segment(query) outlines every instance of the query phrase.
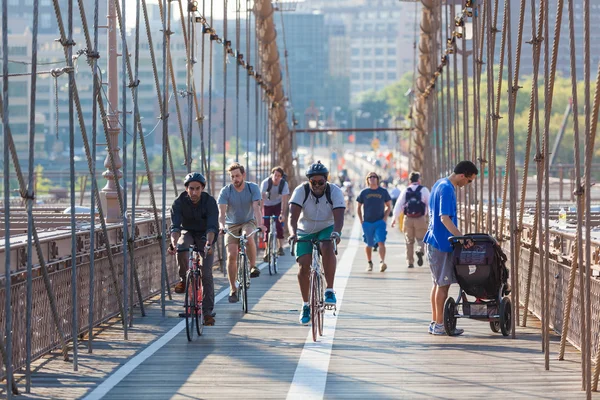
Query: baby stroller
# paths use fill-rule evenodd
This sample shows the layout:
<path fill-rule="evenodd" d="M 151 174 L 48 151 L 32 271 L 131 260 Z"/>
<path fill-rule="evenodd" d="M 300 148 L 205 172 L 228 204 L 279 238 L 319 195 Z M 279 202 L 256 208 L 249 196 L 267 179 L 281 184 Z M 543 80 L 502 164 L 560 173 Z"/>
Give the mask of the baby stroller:
<path fill-rule="evenodd" d="M 486 234 L 468 234 L 464 236 L 453 236 L 448 239 L 453 244 L 452 260 L 457 280 L 460 287 L 457 302 L 450 296 L 446 301 L 444 307 L 444 324 L 445 332 L 449 335 L 455 330 L 457 318 L 468 318 L 489 321 L 490 327 L 493 332 L 501 332 L 504 336 L 508 336 L 512 328 L 512 307 L 510 299 L 506 297 L 510 292 L 508 282 L 508 271 L 505 264 L 507 259 L 500 246 L 494 238 Z M 472 247 L 466 248 L 462 245 L 468 240 L 474 243 Z M 475 297 L 477 299 L 472 302 L 467 299 L 467 295 Z"/>

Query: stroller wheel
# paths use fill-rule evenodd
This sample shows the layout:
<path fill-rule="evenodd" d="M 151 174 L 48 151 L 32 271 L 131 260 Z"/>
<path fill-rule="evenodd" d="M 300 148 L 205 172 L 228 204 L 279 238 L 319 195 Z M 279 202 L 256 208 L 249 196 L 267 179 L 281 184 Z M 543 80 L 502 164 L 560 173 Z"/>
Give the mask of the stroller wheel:
<path fill-rule="evenodd" d="M 456 326 L 456 304 L 455 300 L 450 296 L 445 302 L 444 307 L 444 326 L 447 336 L 451 336 L 454 334 Z"/>
<path fill-rule="evenodd" d="M 500 320 L 499 323 L 501 332 L 504 336 L 508 336 L 512 329 L 512 305 L 510 299 L 506 297 L 501 300 L 499 312 L 500 316 Z"/>
<path fill-rule="evenodd" d="M 498 321 L 489 321 L 490 327 L 492 331 L 496 333 L 500 332 L 500 322 Z"/>

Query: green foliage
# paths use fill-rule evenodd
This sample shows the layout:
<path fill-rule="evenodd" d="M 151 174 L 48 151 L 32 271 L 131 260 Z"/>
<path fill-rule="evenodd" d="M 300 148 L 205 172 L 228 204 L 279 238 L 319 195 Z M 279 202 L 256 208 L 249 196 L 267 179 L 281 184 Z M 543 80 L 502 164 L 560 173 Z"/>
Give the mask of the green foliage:
<path fill-rule="evenodd" d="M 34 168 L 36 180 L 36 189 L 37 193 L 47 194 L 51 189 L 55 187 L 50 179 L 46 178 L 43 173 L 44 169 L 42 165 L 38 165 Z"/>

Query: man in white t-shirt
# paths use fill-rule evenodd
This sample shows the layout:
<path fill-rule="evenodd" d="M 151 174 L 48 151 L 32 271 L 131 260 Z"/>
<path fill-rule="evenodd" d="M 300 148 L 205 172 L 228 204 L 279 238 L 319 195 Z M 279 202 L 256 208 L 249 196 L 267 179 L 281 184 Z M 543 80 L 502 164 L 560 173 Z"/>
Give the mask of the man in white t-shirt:
<path fill-rule="evenodd" d="M 285 175 L 284 170 L 279 165 L 271 170 L 271 175 L 261 183 L 260 187 L 263 203 L 263 216 L 266 217 L 274 216 L 278 217 L 278 222 L 276 223 L 277 237 L 279 244 L 279 255 L 283 257 L 284 253 L 283 246 L 284 242 L 283 223 L 287 212 L 289 196 L 290 192 L 288 183 L 284 177 Z M 266 244 L 270 228 L 269 220 L 265 220 L 265 225 L 267 228 L 264 237 Z M 265 251 L 264 261 L 268 263 L 268 252 Z"/>
<path fill-rule="evenodd" d="M 339 243 L 344 220 L 345 203 L 343 193 L 339 187 L 327 182 L 329 172 L 327 168 L 319 161 L 310 166 L 306 172 L 308 182 L 298 186 L 294 191 L 290 199 L 290 242 L 295 242 L 299 239 L 308 240 L 315 238 L 321 240 L 331 239 Z M 298 280 L 303 301 L 303 308 L 300 317 L 300 322 L 304 325 L 310 324 L 310 313 L 309 300 L 312 247 L 311 242 L 300 242 L 295 244 L 296 259 L 299 264 Z M 325 304 L 330 305 L 336 305 L 336 299 L 333 287 L 337 261 L 332 242 L 326 241 L 320 244 L 322 262 L 326 281 Z"/>
<path fill-rule="evenodd" d="M 405 235 L 406 245 L 406 255 L 409 269 L 414 267 L 414 245 L 416 240 L 419 246 L 416 254 L 418 259 L 417 264 L 423 266 L 424 246 L 423 240 L 428 227 L 427 217 L 429 197 L 430 193 L 426 187 L 421 185 L 420 177 L 420 173 L 412 171 L 409 178 L 410 184 L 401 194 L 394 207 L 392 225 L 393 228 L 401 213 L 405 216 L 401 227 Z"/>

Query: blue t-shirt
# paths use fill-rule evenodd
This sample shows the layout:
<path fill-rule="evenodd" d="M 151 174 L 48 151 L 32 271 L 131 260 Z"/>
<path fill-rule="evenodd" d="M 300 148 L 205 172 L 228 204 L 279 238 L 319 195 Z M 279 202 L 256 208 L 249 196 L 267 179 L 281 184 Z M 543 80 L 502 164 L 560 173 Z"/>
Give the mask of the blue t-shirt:
<path fill-rule="evenodd" d="M 367 222 L 375 222 L 384 219 L 385 202 L 391 201 L 391 197 L 386 189 L 380 187 L 375 190 L 368 188 L 362 190 L 357 198 L 357 202 L 362 203 L 363 205 L 363 219 Z"/>
<path fill-rule="evenodd" d="M 452 252 L 452 247 L 448 238 L 454 235 L 444 226 L 441 220 L 442 215 L 450 216 L 455 225 L 457 225 L 457 204 L 455 187 L 448 178 L 444 178 L 437 181 L 432 188 L 429 201 L 429 226 L 424 238 L 424 242 L 443 252 Z"/>
<path fill-rule="evenodd" d="M 261 194 L 258 185 L 252 182 L 246 182 L 243 190 L 239 193 L 233 186 L 233 184 L 229 184 L 222 188 L 217 201 L 218 205 L 227 204 L 226 219 L 226 226 L 245 223 L 254 219 L 253 202 L 261 200 Z M 256 221 L 259 225 L 263 221 Z"/>

